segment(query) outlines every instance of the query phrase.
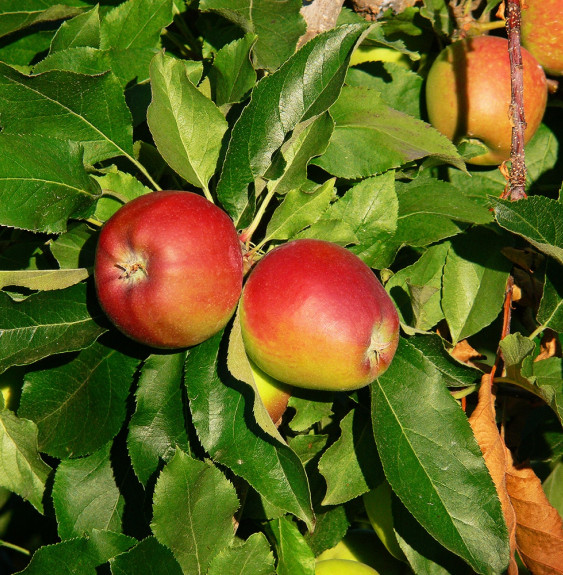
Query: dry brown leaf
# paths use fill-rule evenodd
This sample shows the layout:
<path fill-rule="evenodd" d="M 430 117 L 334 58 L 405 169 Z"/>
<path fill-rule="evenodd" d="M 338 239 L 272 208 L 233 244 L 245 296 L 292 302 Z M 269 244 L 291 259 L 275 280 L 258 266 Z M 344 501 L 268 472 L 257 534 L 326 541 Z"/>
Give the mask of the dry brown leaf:
<path fill-rule="evenodd" d="M 483 375 L 479 389 L 477 406 L 469 418 L 469 422 L 482 452 L 487 467 L 497 490 L 509 535 L 511 554 L 511 560 L 507 571 L 508 575 L 518 575 L 518 567 L 515 559 L 516 543 L 516 516 L 507 491 L 505 479 L 507 462 L 506 458 L 507 450 L 501 437 L 496 423 L 495 398 L 488 375 Z"/>
<path fill-rule="evenodd" d="M 550 504 L 541 486 L 541 482 L 530 467 L 515 467 L 509 450 L 507 450 L 507 460 L 506 487 L 517 519 L 516 534 L 517 549 L 523 562 L 534 575 L 550 575 L 563 574 L 563 522 L 557 511 Z"/>
<path fill-rule="evenodd" d="M 562 352 L 561 343 L 558 334 L 552 330 L 548 328 L 544 332 L 540 345 L 540 352 L 534 361 L 539 361 L 553 357 L 562 357 Z"/>
<path fill-rule="evenodd" d="M 485 357 L 473 348 L 472 348 L 468 342 L 464 339 L 456 344 L 450 352 L 453 357 L 459 361 L 464 363 L 468 363 Z"/>

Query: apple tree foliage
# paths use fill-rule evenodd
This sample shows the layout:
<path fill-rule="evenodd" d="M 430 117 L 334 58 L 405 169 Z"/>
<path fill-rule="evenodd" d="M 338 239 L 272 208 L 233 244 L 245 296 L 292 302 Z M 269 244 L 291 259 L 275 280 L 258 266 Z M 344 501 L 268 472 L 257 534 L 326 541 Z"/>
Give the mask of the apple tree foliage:
<path fill-rule="evenodd" d="M 370 527 L 361 496 L 386 483 L 391 489 L 386 521 L 396 542 L 377 549 L 384 573 L 503 574 L 510 557 L 509 538 L 499 499 L 468 420 L 480 379 L 494 361 L 501 335 L 507 279 L 513 276 L 523 295 L 512 311 L 511 334 L 501 343 L 507 369 L 499 384 L 514 452 L 533 463 L 555 508 L 563 512 L 562 359 L 557 351 L 537 363 L 541 334 L 562 332 L 563 206 L 560 193 L 563 172 L 557 149 L 562 130 L 560 93 L 551 95 L 544 122 L 526 150 L 528 200 L 500 200 L 506 182 L 498 168 L 471 168 L 464 160 L 480 151 L 472 145 L 455 146 L 426 122 L 422 92 L 427 69 L 454 26 L 445 0 L 428 0 L 370 25 L 345 5 L 335 27 L 300 45 L 306 26 L 299 1 L 249 0 L 7 0 L 0 5 L 0 522 L 0 572 L 96 574 L 314 575 L 315 556 L 336 545 L 350 528 Z M 399 309 L 402 331 L 399 349 L 388 371 L 369 386 L 354 393 L 295 392 L 279 428 L 271 422 L 259 398 L 243 348 L 237 316 L 221 333 L 191 349 L 164 353 L 131 342 L 114 330 L 96 303 L 91 274 L 99 227 L 126 201 L 157 189 L 197 190 L 224 208 L 258 254 L 293 238 L 322 238 L 347 247 L 375 270 Z M 449 352 L 462 341 L 478 351 L 481 362 L 462 363 Z"/>

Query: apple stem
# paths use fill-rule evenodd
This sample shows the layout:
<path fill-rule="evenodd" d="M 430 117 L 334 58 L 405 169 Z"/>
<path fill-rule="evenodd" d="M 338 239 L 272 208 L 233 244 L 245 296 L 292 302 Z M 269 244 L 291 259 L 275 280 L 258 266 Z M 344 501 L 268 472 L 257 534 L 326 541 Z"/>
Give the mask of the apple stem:
<path fill-rule="evenodd" d="M 212 203 L 215 203 L 212 195 L 208 187 L 206 186 L 205 186 L 202 188 L 205 198 Z"/>
<path fill-rule="evenodd" d="M 524 144 L 524 133 L 526 126 L 524 111 L 523 90 L 523 71 L 522 56 L 520 44 L 520 0 L 506 0 L 506 27 L 508 36 L 511 82 L 511 97 L 510 112 L 512 120 L 511 165 L 508 183 L 501 197 L 516 200 L 527 198 L 525 191 L 526 171 Z"/>
<path fill-rule="evenodd" d="M 269 189 L 253 219 L 249 226 L 240 234 L 240 240 L 248 246 L 248 247 L 253 234 L 259 225 L 261 220 L 264 215 L 267 208 L 275 193 L 275 186 L 271 189 Z M 257 251 L 268 240 L 265 239 L 253 249 L 253 252 Z"/>

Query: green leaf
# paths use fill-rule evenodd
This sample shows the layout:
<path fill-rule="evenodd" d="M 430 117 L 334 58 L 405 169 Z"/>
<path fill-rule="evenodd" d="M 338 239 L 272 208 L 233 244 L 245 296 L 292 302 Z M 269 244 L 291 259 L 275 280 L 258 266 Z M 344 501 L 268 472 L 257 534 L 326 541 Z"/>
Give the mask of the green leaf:
<path fill-rule="evenodd" d="M 550 328 L 560 333 L 563 333 L 563 276 L 561 266 L 553 261 L 549 261 L 547 265 L 544 288 L 542 297 L 537 315 L 537 319 L 542 326 Z"/>
<path fill-rule="evenodd" d="M 308 482 L 302 465 L 295 453 L 285 444 L 264 433 L 255 423 L 254 410 L 255 395 L 248 385 L 228 377 L 220 350 L 221 332 L 191 350 L 186 363 L 186 383 L 193 423 L 203 446 L 212 459 L 228 467 L 251 484 L 268 503 L 295 515 L 312 527 L 313 520 Z"/>
<path fill-rule="evenodd" d="M 153 509 L 152 530 L 159 542 L 171 549 L 184 573 L 206 573 L 213 558 L 232 541 L 234 535 L 233 524 L 233 516 L 239 505 L 234 487 L 217 468 L 208 463 L 193 459 L 178 449 L 176 454 L 164 468 L 156 483 Z"/>
<path fill-rule="evenodd" d="M 43 496 L 47 479 L 52 468 L 40 458 L 37 439 L 38 433 L 36 424 L 29 420 L 17 417 L 10 410 L 4 409 L 0 412 L 0 485 L 19 495 L 30 502 L 39 512 L 43 513 Z"/>
<path fill-rule="evenodd" d="M 256 72 L 252 66 L 250 54 L 252 48 L 256 41 L 256 36 L 252 34 L 247 34 L 243 38 L 236 40 L 220 49 L 213 60 L 213 65 L 209 72 L 213 100 L 218 106 L 240 102 L 248 95 L 256 82 Z"/>
<path fill-rule="evenodd" d="M 123 155 L 129 157 L 133 155 L 131 115 L 126 105 L 122 87 L 112 73 L 92 76 L 65 71 L 53 71 L 33 76 L 27 76 L 0 62 L 0 115 L 2 119 L 3 134 L 46 136 L 83 143 L 85 161 L 92 164 L 110 158 Z M 105 102 L 106 106 L 100 106 L 99 102 Z"/>
<path fill-rule="evenodd" d="M 326 152 L 313 162 L 333 175 L 347 179 L 365 178 L 428 156 L 435 157 L 445 163 L 450 163 L 463 170 L 464 164 L 452 142 L 428 124 L 390 107 L 385 103 L 377 91 L 366 88 L 344 87 L 336 103 L 329 110 L 335 122 L 335 129 Z"/>
<path fill-rule="evenodd" d="M 495 217 L 500 226 L 523 237 L 539 250 L 556 259 L 559 263 L 563 265 L 563 203 L 553 199 L 542 196 L 532 196 L 515 202 L 491 197 L 491 201 L 495 208 Z"/>
<path fill-rule="evenodd" d="M 349 249 L 357 255 L 371 267 L 377 267 L 381 261 L 381 252 L 385 250 L 385 243 L 392 236 L 396 229 L 398 204 L 395 189 L 395 176 L 392 171 L 385 174 L 364 180 L 347 191 L 343 197 L 334 203 L 330 207 L 323 215 L 321 220 L 328 220 L 341 221 L 349 225 L 359 244 L 354 246 Z"/>
<path fill-rule="evenodd" d="M 97 322 L 103 317 L 101 310 L 90 311 L 90 305 L 87 301 L 87 285 L 78 284 L 67 289 L 39 293 L 19 302 L 15 302 L 6 294 L 0 292 L 0 373 L 13 365 L 26 365 L 53 354 L 78 350 L 88 346 L 107 330 Z"/>
<path fill-rule="evenodd" d="M 441 294 L 443 270 L 447 254 L 450 248 L 449 241 L 430 246 L 415 263 L 400 270 L 390 278 L 386 284 L 385 288 L 396 304 L 402 322 L 415 329 L 425 331 L 429 330 L 445 317 L 441 305 Z"/>
<path fill-rule="evenodd" d="M 77 2 L 72 6 L 63 4 L 72 4 L 62 2 L 57 4 L 53 2 L 46 3 L 44 0 L 4 0 L 0 9 L 0 37 L 4 36 L 23 29 L 43 23 L 55 21 L 74 16 L 80 13 L 81 9 L 77 6 L 84 6 L 84 2 Z"/>
<path fill-rule="evenodd" d="M 442 308 L 451 333 L 453 344 L 474 334 L 493 322 L 502 308 L 508 276 L 511 264 L 500 252 L 502 238 L 489 230 L 478 228 L 453 240 L 444 265 L 442 292 Z"/>
<path fill-rule="evenodd" d="M 238 224 L 249 203 L 249 185 L 265 175 L 271 164 L 273 155 L 282 145 L 286 137 L 299 123 L 325 112 L 337 98 L 341 88 L 351 52 L 365 30 L 365 25 L 340 27 L 319 35 L 305 45 L 278 70 L 260 81 L 253 90 L 251 101 L 244 109 L 233 129 L 217 189 L 217 195 L 222 205 Z"/>
<path fill-rule="evenodd" d="M 128 551 L 110 559 L 111 571 L 112 575 L 137 575 L 141 573 L 144 575 L 182 575 L 182 570 L 172 553 L 168 548 L 161 544 L 153 537 L 147 537 L 140 542 Z"/>
<path fill-rule="evenodd" d="M 447 387 L 465 387 L 476 383 L 480 378 L 482 374 L 480 370 L 470 367 L 466 364 L 458 361 L 448 353 L 444 346 L 445 342 L 441 337 L 436 334 L 431 334 L 427 335 L 419 335 L 409 338 L 409 343 L 422 352 L 425 358 L 441 375 L 443 384 Z"/>
<path fill-rule="evenodd" d="M 57 290 L 66 288 L 76 284 L 87 278 L 91 273 L 85 268 L 74 269 L 62 270 L 57 269 L 51 270 L 33 270 L 11 271 L 0 271 L 0 289 L 9 286 L 14 286 L 23 287 L 33 290 Z"/>
<path fill-rule="evenodd" d="M 137 84 L 149 78 L 149 66 L 153 57 L 160 47 L 160 38 L 163 28 L 167 27 L 172 21 L 173 0 L 128 0 L 117 6 L 106 15 L 101 24 L 100 35 L 100 49 L 109 51 L 112 70 L 124 85 L 135 79 Z"/>
<path fill-rule="evenodd" d="M 90 533 L 95 529 L 112 531 L 117 533 L 121 531 L 121 522 L 124 506 L 124 502 L 115 481 L 110 460 L 111 443 L 96 452 L 86 457 L 61 462 L 56 471 L 52 495 L 58 526 L 58 534 L 61 539 L 67 539 L 83 536 Z"/>
<path fill-rule="evenodd" d="M 77 16 L 65 22 L 60 26 L 52 40 L 50 48 L 50 53 L 76 47 L 88 47 L 99 48 L 100 42 L 100 23 L 99 8 L 97 4 L 92 9 Z"/>
<path fill-rule="evenodd" d="M 99 187 L 86 171 L 83 164 L 83 149 L 74 143 L 41 136 L 31 135 L 23 136 L 6 134 L 2 132 L 0 136 L 0 224 L 36 231 L 51 233 L 61 233 L 67 229 L 67 220 L 71 217 L 79 218 L 88 217 L 93 209 L 93 204 L 101 193 Z"/>
<path fill-rule="evenodd" d="M 272 521 L 268 524 L 268 529 L 271 531 L 275 544 L 277 560 L 277 575 L 314 575 L 315 569 L 315 558 L 313 552 L 300 532 L 296 524 L 287 517 L 283 517 Z"/>
<path fill-rule="evenodd" d="M 129 550 L 114 557 L 109 560 L 112 575 L 136 575 L 141 572 L 144 575 L 182 575 L 183 571 L 170 550 L 159 543 L 154 537 L 150 536 L 145 538 Z"/>
<path fill-rule="evenodd" d="M 330 179 L 311 193 L 296 189 L 287 193 L 283 201 L 274 212 L 269 220 L 264 239 L 262 243 L 276 239 L 280 240 L 292 238 L 301 230 L 317 221 L 327 209 L 335 196 L 334 179 Z"/>
<path fill-rule="evenodd" d="M 46 53 L 49 49 L 51 41 L 55 31 L 53 30 L 42 30 L 40 26 L 35 32 L 30 31 L 26 34 L 21 36 L 18 34 L 13 37 L 11 42 L 0 46 L 0 60 L 11 66 L 19 67 L 22 71 L 26 69 L 34 59 L 38 53 Z"/>
<path fill-rule="evenodd" d="M 114 438 L 120 429 L 126 414 L 126 401 L 137 365 L 139 360 L 98 343 L 94 343 L 62 365 L 27 374 L 18 414 L 37 423 L 39 430 L 39 444 L 41 451 L 60 458 L 75 457 L 92 453 Z"/>
<path fill-rule="evenodd" d="M 103 190 L 104 194 L 98 201 L 94 215 L 100 221 L 105 222 L 125 203 L 140 196 L 151 192 L 151 190 L 144 185 L 135 177 L 127 173 L 117 170 L 106 173 L 102 176 L 95 176 L 95 178 Z"/>
<path fill-rule="evenodd" d="M 152 101 L 148 110 L 148 123 L 158 149 L 162 156 L 173 169 L 190 183 L 207 191 L 209 180 L 216 170 L 223 137 L 227 129 L 227 122 L 215 104 L 201 93 L 189 80 L 183 62 L 160 53 L 153 59 L 150 70 L 152 93 Z"/>
<path fill-rule="evenodd" d="M 288 405 L 295 413 L 289 423 L 292 430 L 296 432 L 300 432 L 308 430 L 314 424 L 326 417 L 330 417 L 333 411 L 334 393 L 330 392 L 300 390 L 300 395 L 293 394 L 290 398 Z"/>
<path fill-rule="evenodd" d="M 383 473 L 374 441 L 372 427 L 369 414 L 360 409 L 354 409 L 341 420 L 341 434 L 338 440 L 329 447 L 322 456 L 319 462 L 319 470 L 326 480 L 327 488 L 323 501 L 323 505 L 337 505 L 351 500 L 365 493 L 383 480 Z"/>
<path fill-rule="evenodd" d="M 161 462 L 169 461 L 178 447 L 188 452 L 189 448 L 185 427 L 181 387 L 185 352 L 171 354 L 153 354 L 147 359 L 142 367 L 136 393 L 136 408 L 129 424 L 129 433 L 127 439 L 127 445 L 133 468 L 141 483 L 145 486 L 154 472 L 158 469 Z"/>
<path fill-rule="evenodd" d="M 94 530 L 89 539 L 85 537 L 67 540 L 55 544 L 42 546 L 36 551 L 27 567 L 18 574 L 23 575 L 44 575 L 48 573 L 64 573 L 64 575 L 97 575 L 99 571 L 97 567 L 106 563 L 109 559 L 126 551 L 136 543 L 134 538 L 106 531 Z"/>
<path fill-rule="evenodd" d="M 459 407 L 444 384 L 442 374 L 422 353 L 406 340 L 401 339 L 394 359 L 387 371 L 372 384 L 372 413 L 375 439 L 385 474 L 395 492 L 407 508 L 429 533 L 445 547 L 463 558 L 478 573 L 489 574 L 500 573 L 506 568 L 510 555 L 508 536 L 496 490 L 464 413 Z"/>
<path fill-rule="evenodd" d="M 263 533 L 254 533 L 245 541 L 222 550 L 212 561 L 207 575 L 224 575 L 228 573 L 230 575 L 275 575 L 274 558 L 268 542 Z"/>
<path fill-rule="evenodd" d="M 275 0 L 263 0 L 256 2 L 249 0 L 202 0 L 199 5 L 201 11 L 214 11 L 241 27 L 245 32 L 254 34 L 258 37 L 254 51 L 257 67 L 272 70 L 278 67 L 295 52 L 298 39 L 305 33 L 306 28 L 305 23 L 300 13 L 301 5 L 301 0 L 288 0 L 281 3 Z"/>
<path fill-rule="evenodd" d="M 67 232 L 63 233 L 55 239 L 49 242 L 49 249 L 62 269 L 74 271 L 78 268 L 85 268 L 92 267 L 94 263 L 97 234 L 85 223 L 74 224 L 70 225 Z"/>

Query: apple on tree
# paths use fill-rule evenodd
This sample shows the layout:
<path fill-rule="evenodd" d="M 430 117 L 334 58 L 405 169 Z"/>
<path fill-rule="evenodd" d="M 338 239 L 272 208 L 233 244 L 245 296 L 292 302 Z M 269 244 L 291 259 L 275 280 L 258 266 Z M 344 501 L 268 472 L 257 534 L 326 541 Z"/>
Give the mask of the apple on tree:
<path fill-rule="evenodd" d="M 97 295 L 101 306 L 109 318 L 124 334 L 141 343 L 158 348 L 169 349 L 192 346 L 209 338 L 225 326 L 234 312 L 240 296 L 243 278 L 241 245 L 233 222 L 224 211 L 200 195 L 182 191 L 158 191 L 139 197 L 121 207 L 104 225 L 101 231 L 96 251 L 94 273 Z"/>
<path fill-rule="evenodd" d="M 317 561 L 315 569 L 315 575 L 379 575 L 377 571 L 369 566 L 356 561 L 343 559 L 326 559 L 328 560 Z"/>
<path fill-rule="evenodd" d="M 548 75 L 557 76 L 563 75 L 563 0 L 526 0 L 521 7 L 521 43 L 538 61 Z"/>
<path fill-rule="evenodd" d="M 498 165 L 510 158 L 512 130 L 512 124 L 510 115 L 511 87 L 508 41 L 504 38 L 492 36 L 480 36 L 457 41 L 445 48 L 431 66 L 426 83 L 426 100 L 428 116 L 431 124 L 456 144 L 464 140 L 479 142 L 487 148 L 486 152 L 470 159 L 469 163 L 480 165 Z M 522 48 L 525 120 L 527 125 L 524 136 L 525 144 L 529 141 L 541 123 L 547 103 L 547 83 L 544 71 L 533 56 Z"/>
<path fill-rule="evenodd" d="M 291 387 L 276 380 L 271 377 L 263 371 L 253 362 L 249 360 L 250 365 L 254 381 L 260 397 L 268 413 L 274 424 L 278 424 L 287 409 L 288 403 L 291 396 Z"/>
<path fill-rule="evenodd" d="M 248 356 L 266 373 L 277 380 L 297 387 L 325 390 L 353 390 L 367 385 L 386 370 L 398 346 L 399 328 L 398 315 L 393 303 L 371 269 L 357 256 L 346 249 L 331 242 L 312 239 L 298 239 L 274 248 L 259 261 L 249 275 L 242 292 L 240 307 L 240 317 L 243 340 Z"/>

